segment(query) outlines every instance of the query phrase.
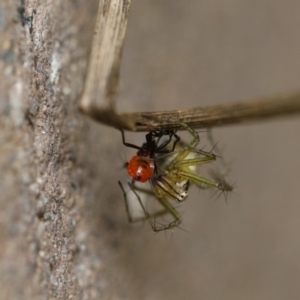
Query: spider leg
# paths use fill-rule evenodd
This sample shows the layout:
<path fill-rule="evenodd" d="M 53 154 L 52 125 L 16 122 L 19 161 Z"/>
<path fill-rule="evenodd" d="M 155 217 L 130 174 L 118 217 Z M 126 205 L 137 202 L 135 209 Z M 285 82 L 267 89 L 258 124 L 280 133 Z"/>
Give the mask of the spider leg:
<path fill-rule="evenodd" d="M 157 144 L 159 143 L 160 139 L 163 135 L 169 135 L 169 136 L 168 140 L 164 141 L 161 145 L 159 145 L 155 151 L 155 153 L 161 153 L 161 154 L 165 153 L 169 153 L 174 152 L 176 145 L 180 139 L 180 138 L 176 133 L 175 131 L 168 131 L 166 132 L 162 132 L 158 135 L 157 133 L 157 136 L 159 136 L 159 138 L 157 142 Z M 172 149 L 167 149 L 163 150 L 163 148 L 164 148 L 171 142 L 173 137 L 175 138 L 175 140 L 173 144 Z"/>
<path fill-rule="evenodd" d="M 216 158 L 213 156 L 208 156 L 206 157 L 186 159 L 176 162 L 176 164 L 172 165 L 173 166 L 167 169 L 171 171 L 174 170 L 178 170 L 176 169 L 181 168 L 179 169 L 189 167 L 200 165 L 214 161 Z"/>
<path fill-rule="evenodd" d="M 127 194 L 121 182 L 119 180 L 118 183 L 123 193 L 123 196 L 125 204 L 125 208 L 128 219 L 129 222 L 132 223 L 136 222 L 136 220 L 132 218 L 131 214 L 130 213 L 128 201 L 127 196 Z"/>
<path fill-rule="evenodd" d="M 128 144 L 125 140 L 125 136 L 124 131 L 120 129 L 122 137 L 122 141 L 125 146 L 128 147 L 133 148 L 139 150 L 143 149 L 142 148 L 133 144 L 129 143 Z"/>
<path fill-rule="evenodd" d="M 190 152 L 193 153 L 194 153 L 205 156 L 206 157 L 214 157 L 214 161 L 216 158 L 217 157 L 219 157 L 212 152 L 213 151 L 208 152 L 200 149 L 197 149 L 189 148 Z"/>
<path fill-rule="evenodd" d="M 196 146 L 199 144 L 200 140 L 198 133 L 183 122 L 180 122 L 180 125 L 183 127 L 192 135 L 193 139 L 187 146 L 187 149 L 182 151 L 174 158 L 173 163 L 175 164 L 179 161 L 181 161 L 185 159 L 190 153 L 194 151 Z M 204 150 L 203 152 L 205 153 Z"/>
<path fill-rule="evenodd" d="M 158 187 L 154 186 L 153 185 L 153 190 L 156 197 L 160 204 L 164 207 L 166 211 L 172 215 L 174 219 L 173 221 L 166 225 L 158 226 L 153 226 L 152 229 L 156 232 L 169 229 L 174 227 L 178 227 L 181 222 L 181 218 L 179 213 L 178 212 L 169 202 L 165 196 L 158 192 Z"/>
<path fill-rule="evenodd" d="M 234 184 L 229 184 L 225 179 L 223 174 L 211 171 L 210 173 L 213 179 L 219 182 L 220 184 L 221 182 L 224 187 L 224 191 L 233 191 L 234 187 Z"/>
<path fill-rule="evenodd" d="M 171 228 L 176 226 L 180 223 L 177 219 L 181 220 L 180 219 L 178 212 L 169 204 L 172 210 L 172 214 L 171 212 L 168 206 L 168 209 L 164 204 L 164 209 L 150 214 L 149 213 L 146 208 L 136 190 L 150 194 L 154 194 L 152 191 L 148 190 L 141 189 L 137 187 L 130 183 L 128 183 L 129 186 L 131 190 L 135 195 L 137 198 L 145 216 L 137 218 L 133 218 L 130 212 L 129 205 L 127 197 L 127 194 L 121 182 L 119 180 L 118 182 L 120 187 L 123 193 L 128 221 L 131 223 L 142 222 L 140 221 L 148 220 L 149 223 L 154 231 L 157 232 Z M 166 214 L 169 213 L 173 215 L 174 213 L 178 216 L 176 220 L 167 225 L 163 226 L 159 226 L 159 227 L 155 225 L 155 217 L 161 216 Z"/>
<path fill-rule="evenodd" d="M 132 185 L 135 190 L 139 192 L 141 192 L 148 195 L 152 196 L 154 195 L 153 191 L 149 189 L 145 189 L 135 185 L 133 181 Z"/>
<path fill-rule="evenodd" d="M 123 187 L 121 183 L 119 181 L 119 184 L 124 194 L 125 203 L 126 207 L 126 211 L 128 212 L 128 218 L 129 222 L 135 222 L 142 221 L 146 219 L 147 219 L 153 231 L 157 232 L 175 227 L 176 227 L 181 223 L 181 219 L 179 214 L 175 208 L 170 204 L 166 198 L 161 195 L 154 189 L 154 193 L 156 197 L 159 202 L 164 208 L 163 210 L 150 214 L 147 210 L 140 197 L 137 193 L 134 186 L 130 183 L 128 183 L 128 184 L 130 188 L 137 198 L 140 204 L 145 215 L 145 217 L 134 219 L 131 216 L 129 211 L 127 198 Z M 171 214 L 174 218 L 175 219 L 173 221 L 166 225 L 157 226 L 155 222 L 155 217 L 160 216 L 165 214 L 167 213 Z"/>
<path fill-rule="evenodd" d="M 195 148 L 198 144 L 200 141 L 200 139 L 198 133 L 186 124 L 182 122 L 180 122 L 180 125 L 186 129 L 193 137 L 193 140 L 191 142 L 188 146 L 190 148 Z"/>
<path fill-rule="evenodd" d="M 160 203 L 165 209 L 162 211 L 157 212 L 153 214 L 149 214 L 147 210 L 141 200 L 139 196 L 134 189 L 133 185 L 129 183 L 128 184 L 129 186 L 136 196 L 142 208 L 145 215 L 145 219 L 147 219 L 154 232 L 158 232 L 164 230 L 166 230 L 179 225 L 181 221 L 179 214 L 176 210 L 167 200 L 167 199 L 155 193 L 155 195 L 159 201 Z M 156 216 L 166 214 L 164 213 L 169 213 L 176 219 L 170 223 L 166 225 L 158 226 L 156 226 L 154 217 Z"/>
<path fill-rule="evenodd" d="M 176 172 L 178 173 L 177 174 L 189 180 L 190 180 L 197 185 L 204 188 L 207 187 L 212 187 L 216 188 L 220 190 L 226 191 L 227 190 L 226 185 L 220 182 L 216 182 L 208 179 L 204 177 L 198 175 L 192 172 L 185 170 L 180 170 Z"/>

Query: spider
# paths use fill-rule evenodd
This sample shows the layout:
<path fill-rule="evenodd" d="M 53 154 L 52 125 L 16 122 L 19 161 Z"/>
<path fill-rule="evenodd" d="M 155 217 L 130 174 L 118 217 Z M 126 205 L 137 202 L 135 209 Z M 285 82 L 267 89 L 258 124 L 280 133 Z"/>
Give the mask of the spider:
<path fill-rule="evenodd" d="M 173 132 L 158 131 L 153 135 L 151 132 L 146 135 L 146 142 L 141 148 L 146 150 L 146 156 L 154 165 L 154 171 L 145 181 L 149 180 L 152 189 L 149 191 L 135 186 L 135 180 L 128 184 L 131 190 L 135 195 L 141 206 L 145 217 L 134 219 L 131 216 L 129 211 L 127 195 L 121 183 L 119 184 L 123 192 L 129 222 L 137 222 L 147 218 L 154 232 L 157 232 L 173 228 L 178 227 L 181 222 L 181 216 L 169 201 L 169 199 L 181 202 L 187 198 L 189 186 L 191 182 L 202 188 L 212 187 L 222 191 L 228 191 L 232 190 L 231 186 L 223 184 L 222 182 L 214 181 L 201 176 L 196 173 L 195 167 L 216 160 L 216 155 L 196 148 L 200 141 L 198 133 L 183 122 L 180 122 L 181 126 L 190 133 L 192 137 L 192 141 L 177 153 L 174 152 L 175 147 L 180 138 Z M 154 195 L 158 202 L 162 205 L 164 209 L 150 215 L 143 203 L 138 192 Z M 165 225 L 161 225 L 157 226 L 155 222 L 155 217 L 166 214 L 168 212 L 175 220 Z M 158 163 L 159 157 L 156 155 L 160 153 L 168 153 L 172 154 L 172 158 L 163 164 Z M 171 150 L 165 148 L 169 145 L 174 135 L 176 139 Z M 165 135 L 169 135 L 169 139 L 159 145 L 160 138 Z M 123 133 L 123 143 L 139 150 L 140 153 L 140 148 L 135 145 L 125 143 Z M 150 143 L 153 146 L 149 147 Z"/>

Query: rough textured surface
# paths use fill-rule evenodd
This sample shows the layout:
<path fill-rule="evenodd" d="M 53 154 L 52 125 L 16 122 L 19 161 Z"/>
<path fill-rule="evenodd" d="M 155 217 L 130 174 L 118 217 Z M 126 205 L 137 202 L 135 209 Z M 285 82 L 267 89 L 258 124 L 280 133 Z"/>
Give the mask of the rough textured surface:
<path fill-rule="evenodd" d="M 0 60 L 1 148 L 0 154 L 1 178 L 1 230 L 0 299 L 98 299 L 109 290 L 102 261 L 103 250 L 96 255 L 89 253 L 92 244 L 87 241 L 89 237 L 88 229 L 85 225 L 85 208 L 88 204 L 83 197 L 87 194 L 88 174 L 85 145 L 87 141 L 88 123 L 78 112 L 77 104 L 82 90 L 98 1 L 29 1 L 0 1 L 0 33 L 1 37 Z"/>
<path fill-rule="evenodd" d="M 229 181 L 237 181 L 236 193 L 229 196 L 227 205 L 221 198 L 217 201 L 208 193 L 194 191 L 180 209 L 184 214 L 183 226 L 188 232 L 177 230 L 173 233 L 153 235 L 147 224 L 128 225 L 117 181 L 126 151 L 121 144 L 120 135 L 116 130 L 93 123 L 78 114 L 77 103 L 81 92 L 97 6 L 96 1 L 0 1 L 0 126 L 0 168 L 1 172 L 0 217 L 0 299 L 157 299 L 298 299 L 300 290 L 298 280 L 300 275 L 299 202 L 298 179 L 300 175 L 299 154 L 299 138 L 294 134 L 300 130 L 299 118 L 219 129 L 213 132 L 223 155 L 232 165 Z M 300 76 L 299 1 L 188 1 L 142 1 L 133 1 L 121 75 L 120 111 L 176 109 L 272 95 L 299 89 Z M 144 134 L 130 134 L 127 139 L 140 144 Z"/>

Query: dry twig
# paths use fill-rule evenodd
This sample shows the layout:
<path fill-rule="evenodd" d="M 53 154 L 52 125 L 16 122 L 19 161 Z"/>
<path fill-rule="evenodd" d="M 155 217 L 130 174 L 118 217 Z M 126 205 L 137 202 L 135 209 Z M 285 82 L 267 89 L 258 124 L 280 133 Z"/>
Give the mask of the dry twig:
<path fill-rule="evenodd" d="M 199 107 L 190 109 L 171 111 L 147 112 L 126 113 L 118 114 L 115 109 L 115 101 L 117 94 L 120 63 L 126 30 L 128 15 L 130 4 L 130 0 L 110 0 L 108 1 L 100 0 L 95 32 L 89 66 L 84 89 L 80 105 L 82 111 L 97 121 L 113 127 L 136 131 L 147 131 L 155 129 L 180 129 L 179 119 L 193 128 L 213 127 L 249 121 L 257 121 L 275 117 L 292 115 L 300 113 L 300 91 L 290 95 L 269 98 L 257 99 L 245 102 L 231 103 L 224 105 L 217 105 L 209 107 Z"/>

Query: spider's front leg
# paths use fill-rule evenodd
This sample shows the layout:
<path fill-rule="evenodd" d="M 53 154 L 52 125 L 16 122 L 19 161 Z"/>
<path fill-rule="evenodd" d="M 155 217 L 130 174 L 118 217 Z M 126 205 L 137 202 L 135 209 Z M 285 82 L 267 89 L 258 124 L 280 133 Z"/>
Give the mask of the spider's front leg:
<path fill-rule="evenodd" d="M 194 150 L 197 146 L 199 144 L 200 140 L 199 136 L 197 132 L 191 128 L 186 124 L 182 122 L 180 122 L 180 125 L 190 133 L 193 138 L 193 140 L 187 145 L 187 149 L 184 150 L 179 153 L 175 158 L 171 164 L 175 165 L 176 163 L 185 159 L 190 153 L 194 151 Z"/>
<path fill-rule="evenodd" d="M 188 148 L 192 149 L 196 148 L 196 147 L 199 143 L 200 141 L 199 134 L 193 129 L 186 124 L 182 122 L 180 122 L 180 125 L 184 128 L 190 133 L 193 138 L 193 140 L 191 142 L 188 146 Z"/>

